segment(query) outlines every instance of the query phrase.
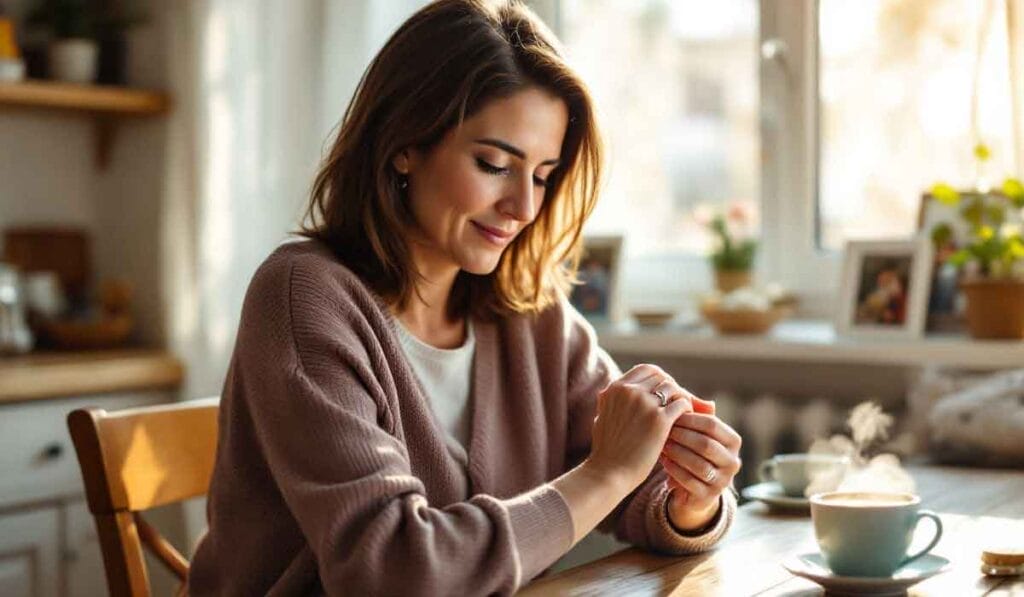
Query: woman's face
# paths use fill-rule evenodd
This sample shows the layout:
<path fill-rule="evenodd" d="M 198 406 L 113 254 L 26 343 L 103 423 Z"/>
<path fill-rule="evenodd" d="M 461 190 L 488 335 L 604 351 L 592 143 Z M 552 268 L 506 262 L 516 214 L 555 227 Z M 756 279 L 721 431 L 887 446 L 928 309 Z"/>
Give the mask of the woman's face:
<path fill-rule="evenodd" d="M 446 135 L 440 143 L 425 153 L 412 149 L 403 151 L 392 163 L 398 172 L 409 175 L 408 198 L 417 226 L 410 237 L 417 265 L 425 276 L 451 267 L 477 274 L 488 274 L 495 269 L 503 251 L 536 216 L 544 198 L 547 180 L 557 165 L 568 122 L 568 109 L 561 99 L 539 88 L 531 87 L 506 98 L 493 101 Z"/>

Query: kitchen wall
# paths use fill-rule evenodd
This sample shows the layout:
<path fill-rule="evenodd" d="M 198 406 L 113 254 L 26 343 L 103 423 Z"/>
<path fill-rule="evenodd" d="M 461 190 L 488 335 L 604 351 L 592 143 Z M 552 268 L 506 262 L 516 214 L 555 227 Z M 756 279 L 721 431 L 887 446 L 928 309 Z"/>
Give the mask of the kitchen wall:
<path fill-rule="evenodd" d="M 91 234 L 95 280 L 118 275 L 134 282 L 139 339 L 151 345 L 165 340 L 159 282 L 158 224 L 164 148 L 167 129 L 165 118 L 126 120 L 119 122 L 108 168 L 100 171 L 95 165 L 95 122 L 83 115 L 21 110 L 0 112 L 0 228 L 32 224 L 85 226 Z M 140 0 L 135 4 L 152 15 L 148 23 L 129 32 L 128 78 L 132 85 L 161 89 L 167 86 L 163 21 L 166 9 L 157 9 L 157 0 Z M 13 15 L 22 16 L 32 3 L 28 0 L 9 0 L 5 3 Z"/>

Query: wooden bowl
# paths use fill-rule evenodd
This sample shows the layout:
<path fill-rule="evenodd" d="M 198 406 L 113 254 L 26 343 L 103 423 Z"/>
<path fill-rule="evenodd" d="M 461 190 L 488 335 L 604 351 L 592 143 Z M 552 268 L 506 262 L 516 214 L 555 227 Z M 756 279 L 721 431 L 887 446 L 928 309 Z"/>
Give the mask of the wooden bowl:
<path fill-rule="evenodd" d="M 663 326 L 673 319 L 676 315 L 676 311 L 633 311 L 632 315 L 639 325 L 643 327 L 659 327 Z"/>
<path fill-rule="evenodd" d="M 745 309 L 723 309 L 713 304 L 706 304 L 701 307 L 702 314 L 720 334 L 763 334 L 770 330 L 774 325 L 788 314 L 789 309 L 785 307 L 774 307 L 767 310 Z"/>
<path fill-rule="evenodd" d="M 54 320 L 46 322 L 42 325 L 44 335 L 56 348 L 73 350 L 109 348 L 120 346 L 126 342 L 133 329 L 133 319 L 127 315 L 114 315 L 91 321 L 63 320 Z"/>

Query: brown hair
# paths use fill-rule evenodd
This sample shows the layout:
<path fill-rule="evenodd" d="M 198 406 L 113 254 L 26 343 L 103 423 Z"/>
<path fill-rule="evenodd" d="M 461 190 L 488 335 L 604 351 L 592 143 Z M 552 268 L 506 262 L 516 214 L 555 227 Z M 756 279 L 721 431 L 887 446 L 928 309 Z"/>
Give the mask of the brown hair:
<path fill-rule="evenodd" d="M 565 101 L 569 110 L 569 122 L 561 150 L 561 164 L 549 175 L 549 184 L 539 214 L 505 250 L 494 273 L 482 276 L 460 271 L 453 290 L 452 316 L 473 310 L 480 314 L 536 313 L 550 304 L 575 281 L 582 227 L 596 202 L 602 164 L 602 146 L 588 89 L 562 58 L 557 39 L 535 14 L 518 1 L 438 0 L 418 11 L 395 32 L 367 68 L 342 119 L 340 130 L 314 181 L 301 235 L 326 243 L 341 260 L 387 300 L 405 306 L 419 281 L 403 231 L 414 223 L 392 158 L 411 146 L 428 152 L 451 130 L 492 100 L 509 96 L 531 86 L 539 86 Z"/>

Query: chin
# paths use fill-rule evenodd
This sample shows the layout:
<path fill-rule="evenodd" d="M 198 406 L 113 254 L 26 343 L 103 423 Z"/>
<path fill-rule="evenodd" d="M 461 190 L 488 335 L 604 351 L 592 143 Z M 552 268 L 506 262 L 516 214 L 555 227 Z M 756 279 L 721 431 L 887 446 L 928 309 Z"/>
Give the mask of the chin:
<path fill-rule="evenodd" d="M 471 258 L 462 260 L 461 269 L 471 274 L 478 275 L 489 275 L 495 271 L 500 261 L 500 253 L 492 257 L 488 256 L 481 256 L 477 258 Z"/>

